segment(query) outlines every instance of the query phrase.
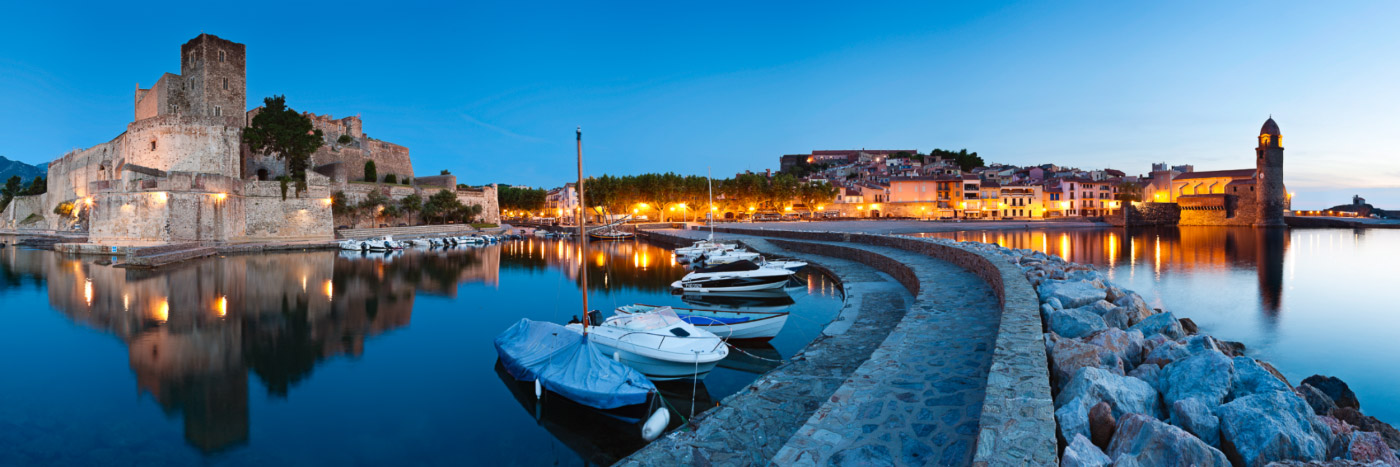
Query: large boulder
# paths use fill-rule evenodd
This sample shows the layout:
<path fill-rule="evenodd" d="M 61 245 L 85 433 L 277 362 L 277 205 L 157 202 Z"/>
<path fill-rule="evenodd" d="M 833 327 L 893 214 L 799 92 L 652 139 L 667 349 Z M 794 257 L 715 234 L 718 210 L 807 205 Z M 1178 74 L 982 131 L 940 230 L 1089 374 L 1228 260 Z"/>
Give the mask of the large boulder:
<path fill-rule="evenodd" d="M 1329 376 L 1313 375 L 1303 380 L 1301 384 L 1306 384 L 1314 387 L 1330 397 L 1338 407 L 1348 407 L 1353 409 L 1360 410 L 1360 405 L 1356 395 L 1352 392 L 1347 384 L 1338 378 Z"/>
<path fill-rule="evenodd" d="M 1152 364 L 1160 367 L 1164 367 L 1178 360 L 1183 359 L 1191 355 L 1191 352 L 1182 344 L 1172 340 L 1167 340 L 1159 344 L 1153 345 L 1152 342 L 1166 337 L 1159 334 L 1145 341 L 1149 345 L 1153 346 L 1146 353 L 1143 359 L 1143 364 Z"/>
<path fill-rule="evenodd" d="M 1139 379 L 1125 376 L 1098 368 L 1086 367 L 1079 370 L 1056 398 L 1056 416 L 1063 439 L 1071 439 L 1076 433 L 1090 438 L 1089 410 L 1100 402 L 1108 402 L 1114 419 L 1120 419 L 1124 414 L 1133 413 L 1146 414 L 1155 418 L 1161 418 L 1160 401 L 1157 391 L 1145 382 Z"/>
<path fill-rule="evenodd" d="M 1060 310 L 1053 310 L 1047 313 L 1046 320 L 1050 330 L 1063 337 L 1072 338 L 1081 337 L 1106 328 L 1103 318 L 1088 308 L 1071 308 Z"/>
<path fill-rule="evenodd" d="M 1262 467 L 1273 461 L 1286 460 L 1321 460 L 1326 457 L 1328 445 L 1326 440 L 1330 435 L 1328 428 L 1313 415 L 1310 407 L 1299 397 L 1291 392 L 1267 392 L 1250 395 L 1234 400 L 1217 408 L 1215 412 L 1220 419 L 1222 449 L 1236 465 L 1251 467 Z"/>
<path fill-rule="evenodd" d="M 1198 333 L 1199 329 L 1198 325 L 1194 321 L 1189 318 L 1179 318 L 1178 320 L 1184 332 L 1188 335 L 1194 335 Z"/>
<path fill-rule="evenodd" d="M 1140 379 L 1146 382 L 1151 386 L 1160 390 L 1160 381 L 1161 368 L 1156 365 L 1148 364 L 1144 364 L 1138 366 L 1129 372 L 1128 376 Z"/>
<path fill-rule="evenodd" d="M 1392 449 L 1400 450 L 1400 432 L 1394 427 L 1371 416 L 1364 415 L 1355 409 L 1347 407 L 1341 407 L 1332 411 L 1330 415 L 1335 418 L 1351 425 L 1362 431 L 1378 432 Z"/>
<path fill-rule="evenodd" d="M 1127 329 L 1137 322 L 1134 319 L 1129 308 L 1120 306 L 1116 306 L 1103 315 L 1104 320 L 1106 325 L 1110 327 L 1122 329 Z"/>
<path fill-rule="evenodd" d="M 1320 416 L 1329 414 L 1337 407 L 1330 397 L 1311 385 L 1305 384 L 1301 384 L 1293 390 L 1304 399 L 1313 410 L 1315 414 Z"/>
<path fill-rule="evenodd" d="M 1229 393 L 1231 387 L 1232 363 L 1231 359 L 1218 352 L 1211 351 L 1192 355 L 1163 367 L 1159 383 L 1166 403 L 1170 405 L 1177 401 L 1196 397 L 1209 407 L 1219 406 Z"/>
<path fill-rule="evenodd" d="M 1181 428 L 1194 435 L 1213 447 L 1220 448 L 1219 419 L 1213 414 L 1211 408 L 1199 400 L 1194 398 L 1176 401 L 1169 409 L 1171 424 Z"/>
<path fill-rule="evenodd" d="M 1106 449 L 1112 439 L 1113 433 L 1116 428 L 1116 420 L 1112 413 L 1112 407 L 1106 402 L 1100 402 L 1092 407 L 1089 411 L 1088 416 L 1088 421 L 1091 441 L 1099 448 Z"/>
<path fill-rule="evenodd" d="M 1346 459 L 1363 462 L 1381 462 L 1388 466 L 1400 466 L 1400 460 L 1396 457 L 1395 453 L 1385 442 L 1379 434 L 1372 432 L 1355 432 L 1351 434 L 1346 453 Z"/>
<path fill-rule="evenodd" d="M 1118 356 L 1125 364 L 1125 369 L 1137 366 L 1142 361 L 1142 334 L 1136 331 L 1126 331 L 1115 328 L 1108 328 L 1090 334 L 1082 338 L 1085 343 L 1097 346 L 1108 352 Z"/>
<path fill-rule="evenodd" d="M 1122 359 L 1103 347 L 1090 344 L 1078 339 L 1059 338 L 1051 340 L 1049 353 L 1052 365 L 1052 374 L 1057 389 L 1063 388 L 1081 368 L 1090 367 L 1106 369 L 1116 374 L 1123 374 L 1125 369 Z"/>
<path fill-rule="evenodd" d="M 1153 314 L 1153 311 L 1138 294 L 1131 292 L 1127 292 L 1124 296 L 1116 297 L 1112 302 L 1119 307 L 1124 308 L 1123 313 L 1128 321 L 1128 326 L 1134 325 Z"/>
<path fill-rule="evenodd" d="M 1150 417 L 1139 414 L 1130 414 L 1119 419 L 1116 433 L 1107 453 L 1114 461 L 1114 467 L 1165 466 L 1228 467 L 1230 463 L 1224 454 L 1184 430 Z"/>
<path fill-rule="evenodd" d="M 1145 336 L 1149 337 L 1155 334 L 1160 334 L 1172 339 L 1179 339 L 1185 335 L 1184 331 L 1174 315 L 1170 311 L 1152 315 L 1142 320 L 1128 329 L 1133 330 L 1138 330 Z"/>
<path fill-rule="evenodd" d="M 1082 435 L 1075 435 L 1066 448 L 1061 460 L 1060 467 L 1107 467 L 1113 463 L 1111 459 Z"/>
<path fill-rule="evenodd" d="M 1272 373 L 1267 370 L 1255 360 L 1249 357 L 1236 357 L 1232 359 L 1233 369 L 1230 393 L 1229 398 L 1236 399 L 1249 395 L 1267 392 L 1292 392 L 1291 388 Z"/>
<path fill-rule="evenodd" d="M 1355 431 L 1354 427 L 1347 423 L 1330 416 L 1319 416 L 1318 420 L 1328 429 L 1330 437 L 1327 454 L 1328 459 L 1344 458 L 1352 435 Z"/>
<path fill-rule="evenodd" d="M 1063 308 L 1077 308 L 1089 305 L 1106 298 L 1106 291 L 1101 286 L 1089 281 L 1067 280 L 1068 281 L 1052 280 L 1041 284 L 1038 290 L 1041 301 L 1046 302 L 1053 298 L 1059 301 Z"/>

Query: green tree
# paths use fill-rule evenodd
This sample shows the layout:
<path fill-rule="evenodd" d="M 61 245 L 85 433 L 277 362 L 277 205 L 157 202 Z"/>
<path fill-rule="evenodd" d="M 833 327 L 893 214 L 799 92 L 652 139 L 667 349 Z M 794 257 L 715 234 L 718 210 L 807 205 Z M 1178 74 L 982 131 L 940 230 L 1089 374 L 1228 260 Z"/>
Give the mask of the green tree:
<path fill-rule="evenodd" d="M 828 183 L 817 182 L 803 184 L 800 188 L 798 197 L 810 212 L 815 212 L 819 206 L 823 206 L 832 203 L 836 198 L 839 188 Z"/>
<path fill-rule="evenodd" d="M 773 209 L 782 211 L 791 206 L 794 200 L 800 192 L 801 186 L 797 178 L 789 174 L 780 174 L 774 176 L 767 191 L 768 205 Z"/>
<path fill-rule="evenodd" d="M 429 219 L 436 218 L 445 223 L 462 205 L 453 192 L 444 189 L 429 196 L 428 200 L 424 203 L 422 210 L 423 216 Z"/>
<path fill-rule="evenodd" d="M 415 193 L 403 197 L 405 198 L 399 200 L 399 210 L 407 215 L 412 216 L 422 211 L 423 207 L 423 199 L 419 194 Z"/>
<path fill-rule="evenodd" d="M 446 169 L 442 169 L 440 172 L 440 175 L 450 175 L 450 171 Z"/>
<path fill-rule="evenodd" d="M 3 211 L 12 201 L 14 197 L 22 194 L 23 190 L 23 186 L 22 177 L 15 175 L 8 179 L 2 188 L 0 188 L 0 211 Z"/>
<path fill-rule="evenodd" d="M 374 189 L 369 192 L 364 200 L 361 201 L 358 206 L 358 211 L 369 213 L 372 220 L 377 220 L 383 213 L 384 208 L 390 205 L 390 199 L 379 189 Z"/>
<path fill-rule="evenodd" d="M 537 211 L 544 208 L 546 203 L 547 192 L 543 189 L 521 188 L 516 188 L 504 185 L 499 185 L 497 190 L 498 198 L 498 205 L 500 209 Z"/>
<path fill-rule="evenodd" d="M 348 145 L 354 141 L 353 137 L 347 134 L 343 134 L 337 139 L 337 143 L 344 145 Z"/>
<path fill-rule="evenodd" d="M 286 106 L 284 96 L 272 96 L 264 99 L 264 109 L 253 118 L 250 126 L 244 129 L 242 138 L 252 151 L 265 156 L 274 155 L 286 161 L 287 167 L 292 177 L 296 181 L 297 195 L 306 189 L 306 171 L 310 165 L 310 156 L 323 145 L 323 132 L 314 128 L 309 118 Z"/>
<path fill-rule="evenodd" d="M 378 178 L 376 166 L 374 160 L 370 160 L 365 162 L 364 167 L 364 176 L 363 180 L 367 182 L 377 182 Z"/>
<path fill-rule="evenodd" d="M 384 183 L 389 184 L 398 184 L 398 179 L 396 174 L 387 174 L 384 178 Z"/>
<path fill-rule="evenodd" d="M 24 196 L 28 196 L 44 194 L 47 190 L 47 186 L 45 178 L 41 176 L 36 176 L 31 182 L 29 186 L 22 193 Z"/>
<path fill-rule="evenodd" d="M 342 191 L 335 191 L 331 197 L 331 209 L 333 214 L 338 216 L 342 215 L 353 214 L 355 210 L 355 206 L 350 205 L 347 201 L 346 194 Z"/>
<path fill-rule="evenodd" d="M 964 173 L 975 168 L 985 166 L 983 159 L 975 152 L 970 153 L 965 149 L 955 152 L 949 150 L 935 149 L 930 151 L 929 155 L 935 159 L 940 158 L 954 161 Z"/>

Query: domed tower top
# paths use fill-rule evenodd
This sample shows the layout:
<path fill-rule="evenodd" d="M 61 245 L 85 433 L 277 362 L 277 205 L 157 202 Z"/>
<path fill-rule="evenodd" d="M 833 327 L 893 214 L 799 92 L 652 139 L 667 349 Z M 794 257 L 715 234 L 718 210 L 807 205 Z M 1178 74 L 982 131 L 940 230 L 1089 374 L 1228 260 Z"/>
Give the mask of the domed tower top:
<path fill-rule="evenodd" d="M 1262 126 L 1260 134 L 1263 135 L 1281 136 L 1279 128 L 1275 121 L 1270 117 L 1266 121 Z"/>
<path fill-rule="evenodd" d="M 1261 129 L 1259 137 L 1259 142 L 1261 147 L 1277 146 L 1281 146 L 1281 133 L 1279 127 L 1271 117 L 1266 120 Z"/>

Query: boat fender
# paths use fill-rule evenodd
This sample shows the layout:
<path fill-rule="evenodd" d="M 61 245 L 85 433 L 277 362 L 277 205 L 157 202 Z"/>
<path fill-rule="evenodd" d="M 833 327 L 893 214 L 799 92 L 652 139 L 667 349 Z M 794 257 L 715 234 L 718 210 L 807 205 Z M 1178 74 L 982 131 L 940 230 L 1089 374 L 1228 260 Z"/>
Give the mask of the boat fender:
<path fill-rule="evenodd" d="M 647 441 L 652 441 L 658 437 L 665 429 L 669 425 L 670 419 L 669 411 L 663 407 L 657 410 L 653 415 L 649 417 L 642 427 L 642 438 Z"/>
<path fill-rule="evenodd" d="M 540 380 L 536 379 L 534 382 L 534 390 L 536 398 L 539 399 L 542 394 L 542 389 L 541 385 Z"/>
<path fill-rule="evenodd" d="M 620 352 L 616 351 L 615 351 L 613 355 L 615 362 L 619 362 L 620 364 Z"/>

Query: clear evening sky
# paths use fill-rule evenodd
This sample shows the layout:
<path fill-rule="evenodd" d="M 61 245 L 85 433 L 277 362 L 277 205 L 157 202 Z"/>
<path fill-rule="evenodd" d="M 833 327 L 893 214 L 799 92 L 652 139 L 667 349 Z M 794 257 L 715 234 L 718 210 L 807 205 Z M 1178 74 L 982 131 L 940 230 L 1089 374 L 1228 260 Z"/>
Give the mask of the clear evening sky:
<path fill-rule="evenodd" d="M 1381 207 L 1400 208 L 1399 64 L 1400 2 L 1071 2 L 958 4 L 861 2 L 767 4 L 763 2 L 594 2 L 427 5 L 410 2 L 181 2 L 23 2 L 7 6 L 0 49 L 0 155 L 36 164 L 116 137 L 132 118 L 134 86 L 151 86 L 163 72 L 179 72 L 179 46 L 202 31 L 247 44 L 249 108 L 271 94 L 284 94 L 295 109 L 337 116 L 360 114 L 370 136 L 409 146 L 419 175 L 450 169 L 465 182 L 557 186 L 573 177 L 573 127 L 584 127 L 586 168 L 590 174 L 668 171 L 729 176 L 738 171 L 776 168 L 778 155 L 822 149 L 877 148 L 968 148 L 991 162 L 1064 165 L 1147 173 L 1152 162 L 1189 163 L 1201 170 L 1253 167 L 1254 136 L 1271 113 L 1285 134 L 1287 183 L 1300 210 L 1340 204 L 1357 192 Z"/>

